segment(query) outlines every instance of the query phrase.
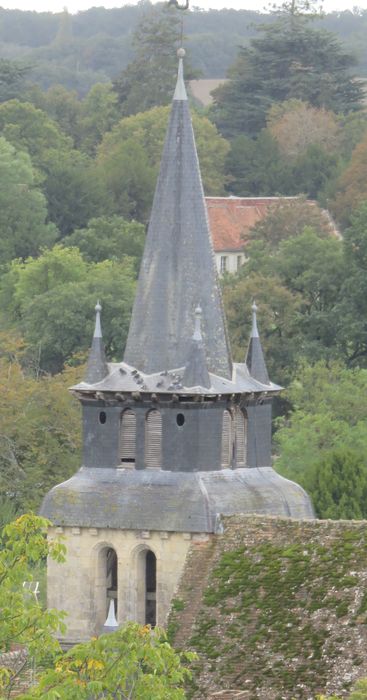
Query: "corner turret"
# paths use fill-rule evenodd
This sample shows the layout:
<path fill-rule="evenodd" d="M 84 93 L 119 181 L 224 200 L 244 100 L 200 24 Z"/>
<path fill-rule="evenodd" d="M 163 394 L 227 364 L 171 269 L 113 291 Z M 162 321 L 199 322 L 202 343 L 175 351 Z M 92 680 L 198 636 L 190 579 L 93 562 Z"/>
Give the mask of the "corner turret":
<path fill-rule="evenodd" d="M 88 384 L 95 384 L 104 379 L 108 373 L 108 369 L 103 341 L 100 315 L 102 308 L 98 300 L 95 307 L 96 317 L 95 322 L 95 326 L 91 348 L 89 354 L 84 380 Z"/>

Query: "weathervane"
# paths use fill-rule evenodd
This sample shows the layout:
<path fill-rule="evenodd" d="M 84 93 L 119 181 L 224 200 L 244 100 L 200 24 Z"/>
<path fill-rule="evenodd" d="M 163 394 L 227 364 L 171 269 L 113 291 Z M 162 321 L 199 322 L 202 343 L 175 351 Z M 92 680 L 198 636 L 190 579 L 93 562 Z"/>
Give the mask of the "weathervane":
<path fill-rule="evenodd" d="M 181 5 L 179 4 L 178 0 L 168 0 L 168 1 L 167 5 L 176 7 L 179 10 L 187 10 L 189 6 L 189 0 L 186 0 L 185 4 Z"/>

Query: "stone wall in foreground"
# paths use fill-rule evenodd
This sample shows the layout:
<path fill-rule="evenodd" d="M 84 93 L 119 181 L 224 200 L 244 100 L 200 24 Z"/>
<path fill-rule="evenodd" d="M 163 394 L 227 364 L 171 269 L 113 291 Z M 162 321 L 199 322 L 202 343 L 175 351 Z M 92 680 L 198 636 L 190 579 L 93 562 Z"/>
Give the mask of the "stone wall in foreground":
<path fill-rule="evenodd" d="M 200 545 L 192 543 L 180 585 L 173 602 L 169 623 L 170 638 L 176 646 L 196 650 L 199 655 L 192 692 L 195 698 L 257 700 L 284 700 L 313 698 L 319 693 L 345 695 L 356 679 L 367 675 L 367 521 L 302 521 L 260 516 L 231 516 L 222 519 L 224 533 Z"/>

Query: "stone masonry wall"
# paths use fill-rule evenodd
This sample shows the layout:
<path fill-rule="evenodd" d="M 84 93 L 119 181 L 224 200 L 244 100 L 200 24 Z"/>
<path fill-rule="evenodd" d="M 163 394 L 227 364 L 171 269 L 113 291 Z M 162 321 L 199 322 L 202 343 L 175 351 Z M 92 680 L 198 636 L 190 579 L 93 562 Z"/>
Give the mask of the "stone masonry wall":
<path fill-rule="evenodd" d="M 107 608 L 106 595 L 106 564 L 103 554 L 109 546 L 116 551 L 118 562 L 117 618 L 120 624 L 131 620 L 145 624 L 145 571 L 141 563 L 140 554 L 150 550 L 155 554 L 157 561 L 157 624 L 164 625 L 169 611 L 171 600 L 182 572 L 187 552 L 192 539 L 200 541 L 209 539 L 206 535 L 192 535 L 188 533 L 175 533 L 148 531 L 122 531 L 105 529 L 70 527 L 50 528 L 49 538 L 61 537 L 67 549 L 66 562 L 61 565 L 51 559 L 48 563 L 48 607 L 66 611 L 67 632 L 62 641 L 69 643 L 87 640 L 92 636 L 99 633 L 106 619 Z"/>

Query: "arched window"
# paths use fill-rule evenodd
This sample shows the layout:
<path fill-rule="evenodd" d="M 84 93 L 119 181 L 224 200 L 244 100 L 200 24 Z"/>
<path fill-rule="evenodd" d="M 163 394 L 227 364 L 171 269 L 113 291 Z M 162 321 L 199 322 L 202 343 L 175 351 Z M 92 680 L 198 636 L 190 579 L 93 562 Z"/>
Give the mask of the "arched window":
<path fill-rule="evenodd" d="M 161 461 L 162 457 L 161 453 L 162 431 L 162 419 L 159 411 L 154 409 L 148 412 L 146 416 L 145 435 L 145 467 L 161 468 Z"/>
<path fill-rule="evenodd" d="M 231 466 L 233 449 L 232 419 L 232 416 L 229 410 L 224 410 L 223 414 L 222 431 L 222 443 L 221 460 L 221 464 L 222 468 L 228 468 Z"/>
<path fill-rule="evenodd" d="M 145 548 L 139 551 L 137 558 L 137 575 L 136 588 L 137 598 L 136 619 L 141 625 L 150 624 L 153 628 L 156 624 L 157 616 L 157 560 L 155 554 L 149 549 Z"/>
<path fill-rule="evenodd" d="M 121 414 L 120 433 L 120 446 L 119 450 L 120 456 L 120 461 L 123 463 L 135 464 L 136 434 L 136 418 L 135 414 L 132 410 L 128 409 Z"/>
<path fill-rule="evenodd" d="M 117 598 L 118 584 L 117 561 L 117 554 L 113 548 L 106 548 L 106 582 L 107 604 L 107 613 L 109 608 L 109 601 L 112 600 L 114 601 L 115 611 L 115 616 L 117 613 Z"/>
<path fill-rule="evenodd" d="M 153 628 L 156 624 L 156 557 L 152 551 L 147 551 L 145 561 L 145 576 L 146 592 L 145 615 L 145 624 L 150 624 Z"/>
<path fill-rule="evenodd" d="M 235 443 L 236 465 L 238 467 L 246 467 L 247 442 L 247 414 L 245 413 L 238 407 L 235 414 Z"/>

